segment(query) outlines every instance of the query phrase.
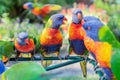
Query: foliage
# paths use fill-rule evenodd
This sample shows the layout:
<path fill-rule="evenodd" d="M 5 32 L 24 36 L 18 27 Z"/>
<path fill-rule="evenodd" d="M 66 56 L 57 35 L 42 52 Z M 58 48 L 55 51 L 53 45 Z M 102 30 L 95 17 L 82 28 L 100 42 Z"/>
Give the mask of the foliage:
<path fill-rule="evenodd" d="M 96 0 L 95 3 L 95 4 L 97 7 L 98 8 L 104 9 L 106 11 L 110 18 L 109 19 L 108 23 L 107 24 L 115 35 L 118 40 L 120 41 L 120 22 L 119 24 L 120 18 L 120 5 L 119 5 L 117 0 L 116 1 L 112 0 L 107 0 L 107 2 L 104 1 L 104 2 L 101 0 Z"/>
<path fill-rule="evenodd" d="M 27 17 L 28 18 L 32 21 L 30 22 L 35 21 L 36 21 L 36 16 L 34 16 L 31 12 L 31 11 L 23 9 L 23 4 L 26 2 L 33 2 L 47 4 L 58 4 L 62 6 L 70 6 L 67 4 L 73 4 L 74 0 L 70 1 L 72 0 L 0 0 L 0 9 L 1 7 L 0 11 L 0 15 L 1 17 L 3 13 L 9 13 L 10 14 L 9 17 L 14 18 L 20 17 L 20 21 L 21 23 L 22 19 Z"/>

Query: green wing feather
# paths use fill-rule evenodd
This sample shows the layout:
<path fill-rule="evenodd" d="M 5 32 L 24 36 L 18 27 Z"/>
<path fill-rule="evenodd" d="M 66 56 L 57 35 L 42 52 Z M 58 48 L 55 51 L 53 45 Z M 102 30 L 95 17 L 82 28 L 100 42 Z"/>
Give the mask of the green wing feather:
<path fill-rule="evenodd" d="M 120 50 L 118 49 L 119 50 L 115 50 L 114 54 L 112 55 L 111 62 L 111 68 L 114 75 L 117 79 L 118 80 L 120 80 L 120 71 L 117 70 L 120 70 Z"/>
<path fill-rule="evenodd" d="M 48 28 L 52 26 L 52 21 L 53 20 L 49 19 L 45 26 L 45 28 Z"/>
<path fill-rule="evenodd" d="M 115 48 L 116 46 L 116 48 L 120 48 L 120 44 L 117 40 L 112 32 L 109 28 L 108 26 L 103 26 L 105 27 L 101 27 L 99 31 L 99 37 L 100 41 L 104 41 L 109 43 L 110 44 Z"/>

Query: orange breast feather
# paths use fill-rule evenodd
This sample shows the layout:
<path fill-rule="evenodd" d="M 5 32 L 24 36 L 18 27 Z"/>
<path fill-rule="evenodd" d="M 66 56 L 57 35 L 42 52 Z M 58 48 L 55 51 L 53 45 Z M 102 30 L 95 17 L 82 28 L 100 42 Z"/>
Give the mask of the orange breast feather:
<path fill-rule="evenodd" d="M 69 39 L 72 40 L 77 39 L 82 40 L 83 39 L 83 35 L 84 35 L 86 34 L 80 31 L 82 31 L 83 31 L 82 24 L 74 24 L 72 23 L 69 28 Z M 82 29 L 82 30 L 81 30 L 81 29 Z"/>
<path fill-rule="evenodd" d="M 42 33 L 40 37 L 40 43 L 43 45 L 49 45 L 62 44 L 62 40 L 63 38 L 61 32 L 58 30 L 49 28 L 45 28 Z"/>
<path fill-rule="evenodd" d="M 32 9 L 32 13 L 37 16 L 42 15 L 43 17 L 50 12 L 49 7 L 50 6 L 44 6 L 43 8 L 35 7 L 36 8 Z"/>
<path fill-rule="evenodd" d="M 110 69 L 110 62 L 112 54 L 112 47 L 109 43 L 105 42 L 94 42 L 91 38 L 87 37 L 85 37 L 84 40 L 85 45 L 88 50 L 92 52 L 94 53 L 92 54 L 95 54 L 97 60 L 100 64 L 100 66 L 105 67 L 109 67 Z"/>
<path fill-rule="evenodd" d="M 34 50 L 35 46 L 33 39 L 28 39 L 27 44 L 28 45 L 22 46 L 18 44 L 17 40 L 15 40 L 15 45 L 16 49 L 22 52 L 29 52 L 33 50 Z"/>

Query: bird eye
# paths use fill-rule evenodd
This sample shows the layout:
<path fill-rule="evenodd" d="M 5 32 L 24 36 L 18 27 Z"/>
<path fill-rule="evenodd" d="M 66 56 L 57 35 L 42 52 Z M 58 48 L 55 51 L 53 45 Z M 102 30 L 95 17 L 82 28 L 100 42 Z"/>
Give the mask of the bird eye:
<path fill-rule="evenodd" d="M 59 21 L 61 18 L 58 18 Z"/>
<path fill-rule="evenodd" d="M 89 30 L 91 29 L 90 26 L 86 29 Z"/>

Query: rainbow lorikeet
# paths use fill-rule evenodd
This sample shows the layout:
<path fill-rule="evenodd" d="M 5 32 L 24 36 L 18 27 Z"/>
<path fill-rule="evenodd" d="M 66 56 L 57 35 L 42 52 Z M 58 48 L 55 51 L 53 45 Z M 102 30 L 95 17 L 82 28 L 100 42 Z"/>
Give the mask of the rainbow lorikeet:
<path fill-rule="evenodd" d="M 83 27 L 90 27 L 89 31 L 90 30 L 97 27 L 98 25 L 94 22 L 93 24 L 91 21 L 91 25 L 87 25 L 87 21 L 80 29 L 80 36 L 82 37 L 82 41 L 83 40 L 85 45 L 87 49 L 88 50 L 94 54 L 96 58 L 97 61 L 104 72 L 106 74 L 100 79 L 102 80 L 106 79 L 108 80 L 112 80 L 114 78 L 113 74 L 111 70 L 110 59 L 111 61 L 112 54 L 115 54 L 116 53 L 116 49 L 117 51 L 119 47 L 120 49 L 120 44 L 118 42 L 115 38 L 115 37 L 111 31 L 110 31 L 109 27 L 105 26 L 104 27 L 100 27 L 100 29 L 98 29 L 98 33 L 99 41 L 95 41 L 95 40 L 88 36 L 87 31 L 85 31 L 85 29 Z"/>
<path fill-rule="evenodd" d="M 80 27 L 81 29 L 83 22 L 82 24 L 83 16 L 82 11 L 79 9 L 75 9 L 72 14 L 72 23 L 70 24 L 69 31 L 69 44 L 70 42 L 69 50 L 69 54 L 67 55 L 71 55 L 72 51 L 73 52 L 78 55 L 81 56 L 86 57 L 87 56 L 86 52 L 87 54 L 87 50 L 84 44 L 84 40 L 83 42 L 81 35 L 80 37 Z M 80 63 L 84 77 L 86 77 L 87 73 L 86 68 L 86 60 L 81 62 Z"/>
<path fill-rule="evenodd" d="M 60 59 L 59 53 L 60 55 L 59 51 L 60 53 L 60 47 L 61 49 L 63 37 L 61 31 L 60 33 L 60 29 L 59 29 L 62 24 L 64 24 L 64 20 L 65 22 L 67 20 L 64 15 L 60 14 L 56 14 L 52 15 L 46 24 L 46 25 L 40 36 L 40 40 L 41 50 L 42 54 L 41 52 L 42 55 L 48 57 L 46 56 L 52 53 L 56 53 L 56 54 Z"/>
<path fill-rule="evenodd" d="M 31 53 L 31 59 L 35 58 L 34 57 L 35 49 L 35 40 L 33 38 L 29 38 L 28 33 L 26 32 L 22 32 L 18 34 L 18 39 L 15 40 L 14 45 L 17 53 L 16 57 L 16 61 L 18 59 L 21 53 Z"/>
<path fill-rule="evenodd" d="M 61 9 L 61 6 L 53 4 L 46 4 L 36 3 L 28 2 L 26 3 L 22 6 L 26 9 L 30 9 L 32 13 L 36 16 L 37 16 L 40 21 L 43 21 L 43 19 L 47 18 L 48 14 L 49 14 L 54 11 L 57 11 Z"/>

